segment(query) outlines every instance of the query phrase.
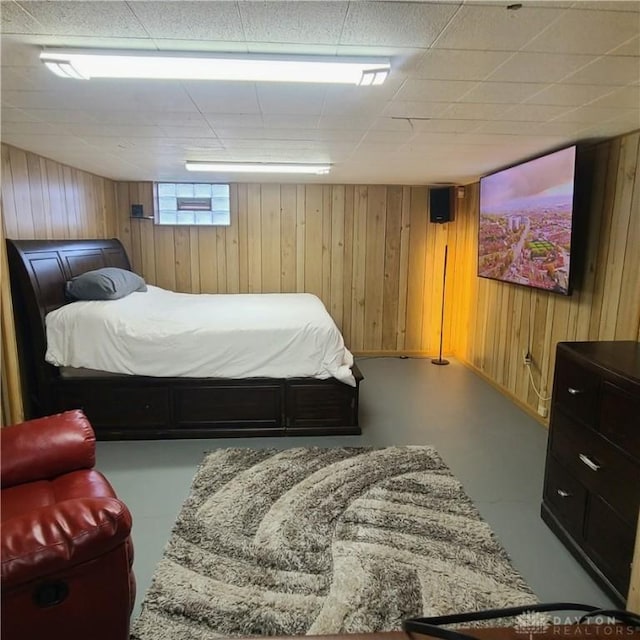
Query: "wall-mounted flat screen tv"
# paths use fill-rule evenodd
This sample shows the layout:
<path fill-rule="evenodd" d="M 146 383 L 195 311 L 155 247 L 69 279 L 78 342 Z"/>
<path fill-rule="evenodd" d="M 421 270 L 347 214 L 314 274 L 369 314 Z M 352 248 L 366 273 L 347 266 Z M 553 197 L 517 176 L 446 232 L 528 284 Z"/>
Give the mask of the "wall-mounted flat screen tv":
<path fill-rule="evenodd" d="M 480 211 L 478 249 L 478 276 L 546 290 L 566 295 L 570 294 L 570 277 L 575 201 L 576 145 L 519 164 L 484 177 L 480 181 Z"/>

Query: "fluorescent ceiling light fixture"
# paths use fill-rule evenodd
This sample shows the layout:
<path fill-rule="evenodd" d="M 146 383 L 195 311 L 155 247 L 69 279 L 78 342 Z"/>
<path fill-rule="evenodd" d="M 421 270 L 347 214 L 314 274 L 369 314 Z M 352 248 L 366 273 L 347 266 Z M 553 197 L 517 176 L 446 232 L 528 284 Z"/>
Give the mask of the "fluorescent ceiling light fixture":
<path fill-rule="evenodd" d="M 217 162 L 195 161 L 186 161 L 185 168 L 190 171 L 197 171 L 233 173 L 258 173 L 303 174 L 312 174 L 321 175 L 329 173 L 332 165 L 326 164 L 305 164 L 287 163 L 233 163 Z"/>
<path fill-rule="evenodd" d="M 382 84 L 391 71 L 389 58 L 250 54 L 182 53 L 141 51 L 61 49 L 45 49 L 39 57 L 51 71 L 60 77 L 80 79 L 112 78 L 239 81 L 268 82 L 295 82 L 352 84 L 365 86 Z"/>

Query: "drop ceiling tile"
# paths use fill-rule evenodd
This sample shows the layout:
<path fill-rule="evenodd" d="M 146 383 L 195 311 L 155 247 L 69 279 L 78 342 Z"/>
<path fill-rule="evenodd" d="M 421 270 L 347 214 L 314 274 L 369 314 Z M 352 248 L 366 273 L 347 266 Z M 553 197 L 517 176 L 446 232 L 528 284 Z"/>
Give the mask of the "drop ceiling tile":
<path fill-rule="evenodd" d="M 299 85 L 283 83 L 257 83 L 256 90 L 260 111 L 264 114 L 321 114 L 326 92 L 326 88 L 322 85 L 311 84 L 307 85 Z"/>
<path fill-rule="evenodd" d="M 0 40 L 0 59 L 3 66 L 43 66 L 39 58 L 41 47 L 33 44 L 22 41 L 19 36 L 8 36 L 3 34 Z"/>
<path fill-rule="evenodd" d="M 419 121 L 412 122 L 416 132 L 443 133 L 453 134 L 469 132 L 478 126 L 480 121 L 470 120 L 454 120 L 440 119 L 437 118 L 429 120 Z"/>
<path fill-rule="evenodd" d="M 224 113 L 235 112 L 247 114 L 252 113 L 261 113 L 256 93 L 255 85 L 251 83 L 212 83 L 191 81 L 182 83 L 185 90 L 197 107 L 200 112 L 216 113 L 214 112 Z"/>
<path fill-rule="evenodd" d="M 401 131 L 370 130 L 363 135 L 362 143 L 371 144 L 383 143 L 388 144 L 390 143 L 401 144 L 406 142 L 415 134 L 408 125 L 405 130 Z"/>
<path fill-rule="evenodd" d="M 640 36 L 635 36 L 637 37 L 632 38 L 622 45 L 609 51 L 608 54 L 612 55 L 621 56 L 640 56 Z"/>
<path fill-rule="evenodd" d="M 568 74 L 573 72 L 597 58 L 595 56 L 587 55 L 553 54 L 518 52 L 504 64 L 497 69 L 487 79 L 493 81 L 519 82 L 524 80 L 528 82 L 555 82 L 563 78 Z"/>
<path fill-rule="evenodd" d="M 614 11 L 640 11 L 640 1 L 636 0 L 578 0 L 573 3 L 573 8 L 578 9 L 584 9 L 597 11 L 601 10 Z"/>
<path fill-rule="evenodd" d="M 245 42 L 247 51 L 251 53 L 266 54 L 282 54 L 305 55 L 326 55 L 331 56 L 336 55 L 337 46 L 335 45 L 304 43 L 284 43 L 262 42 Z"/>
<path fill-rule="evenodd" d="M 388 117 L 417 118 L 433 118 L 443 113 L 447 108 L 447 103 L 435 103 L 411 101 L 394 101 L 387 104 L 383 110 L 383 114 Z"/>
<path fill-rule="evenodd" d="M 467 93 L 478 84 L 474 81 L 448 81 L 436 80 L 408 79 L 394 97 L 394 101 L 419 102 L 454 102 Z"/>
<path fill-rule="evenodd" d="M 3 107 L 1 115 L 2 123 L 9 122 L 13 123 L 36 122 L 43 122 L 43 118 L 39 117 L 37 112 L 8 107 Z"/>
<path fill-rule="evenodd" d="M 457 4 L 433 3 L 387 2 L 350 2 L 348 11 L 340 39 L 340 44 L 358 45 L 362 44 L 367 45 L 374 44 L 408 47 L 429 47 L 458 9 Z"/>
<path fill-rule="evenodd" d="M 624 43 L 638 33 L 638 15 L 631 12 L 569 10 L 552 25 L 523 48 L 528 51 L 585 54 L 603 54 Z"/>
<path fill-rule="evenodd" d="M 627 124 L 612 121 L 612 122 L 596 125 L 591 125 L 586 127 L 578 132 L 579 137 L 583 139 L 589 139 L 593 138 L 598 139 L 604 139 L 623 135 L 629 133 L 639 127 L 640 123 L 638 120 L 632 124 Z"/>
<path fill-rule="evenodd" d="M 372 154 L 389 154 L 395 152 L 402 146 L 402 142 L 387 141 L 389 142 L 367 142 L 363 140 L 356 149 L 354 153 L 360 156 L 363 156 L 366 162 L 370 162 L 372 160 L 368 157 Z M 389 163 L 389 158 L 387 157 L 383 162 Z"/>
<path fill-rule="evenodd" d="M 597 85 L 583 85 L 555 84 L 550 86 L 546 89 L 526 100 L 526 103 L 548 105 L 555 105 L 578 106 L 588 103 L 601 97 L 612 91 L 612 87 L 601 86 Z"/>
<path fill-rule="evenodd" d="M 512 121 L 529 122 L 544 122 L 557 117 L 566 112 L 572 107 L 563 106 L 545 105 L 524 104 L 515 105 L 503 113 L 503 119 Z"/>
<path fill-rule="evenodd" d="M 630 86 L 618 89 L 603 97 L 593 102 L 590 106 L 599 107 L 630 108 L 633 109 L 640 110 L 640 87 L 636 86 Z"/>
<path fill-rule="evenodd" d="M 58 77 L 51 72 L 41 63 L 39 66 L 2 66 L 1 81 L 2 90 L 26 90 L 30 91 L 63 89 L 67 87 L 72 87 L 75 81 L 71 79 L 65 79 Z"/>
<path fill-rule="evenodd" d="M 547 6 L 540 8 L 530 8 L 526 6 L 518 11 L 508 11 L 505 6 L 482 6 L 465 4 L 455 16 L 432 47 L 439 49 L 460 49 L 516 51 L 565 12 L 561 10 Z"/>
<path fill-rule="evenodd" d="M 236 2 L 225 2 L 213 1 L 202 2 L 185 0 L 159 2 L 137 1 L 128 3 L 147 33 L 151 38 L 222 41 L 245 41 L 241 21 Z"/>
<path fill-rule="evenodd" d="M 507 109 L 509 105 L 497 104 L 485 104 L 463 103 L 457 103 L 450 106 L 439 115 L 444 119 L 463 120 L 491 120 L 502 119 L 502 116 Z"/>
<path fill-rule="evenodd" d="M 603 123 L 622 116 L 638 113 L 638 110 L 606 107 L 585 106 L 569 110 L 557 118 L 552 122 L 569 123 L 590 124 Z"/>
<path fill-rule="evenodd" d="M 484 123 L 473 132 L 476 133 L 523 135 L 560 136 L 572 136 L 580 127 L 579 123 L 559 122 L 544 123 L 540 122 L 529 123 L 524 128 L 521 122 L 509 121 L 495 121 Z"/>
<path fill-rule="evenodd" d="M 3 138 L 7 134 L 33 134 L 64 135 L 68 129 L 60 126 L 44 122 L 6 122 L 3 117 L 2 122 L 2 134 Z"/>
<path fill-rule="evenodd" d="M 30 109 L 23 112 L 40 121 L 47 122 L 51 124 L 94 124 L 100 121 L 95 118 L 95 112 L 91 111 L 71 110 L 39 109 Z"/>
<path fill-rule="evenodd" d="M 168 137 L 187 138 L 214 138 L 216 135 L 211 127 L 207 125 L 188 126 L 164 125 L 159 127 L 163 135 Z"/>
<path fill-rule="evenodd" d="M 185 51 L 201 53 L 246 53 L 249 51 L 248 44 L 243 41 L 235 41 L 219 39 L 215 40 L 200 40 L 173 38 L 155 38 L 149 40 L 150 46 L 147 46 L 148 49 L 156 49 L 160 51 Z"/>
<path fill-rule="evenodd" d="M 66 127 L 71 134 L 81 137 L 84 136 L 96 136 L 116 138 L 151 138 L 164 137 L 164 133 L 159 127 L 151 126 L 136 126 L 89 124 L 67 124 Z"/>
<path fill-rule="evenodd" d="M 177 111 L 179 112 L 165 111 L 154 111 L 142 112 L 137 112 L 141 123 L 158 125 L 163 126 L 185 126 L 208 125 L 207 121 L 201 113 L 195 111 L 191 112 Z M 114 124 L 133 124 L 122 121 L 121 123 L 118 119 L 127 117 L 130 114 L 122 114 L 114 113 L 112 115 L 114 119 L 108 121 Z"/>
<path fill-rule="evenodd" d="M 112 36 L 116 35 L 121 38 L 134 37 L 144 37 L 148 34 L 130 9 L 130 3 L 115 0 L 107 1 L 98 0 L 90 2 L 83 2 L 60 0 L 53 2 L 34 0 L 19 3 L 42 27 L 39 33 L 49 34 L 93 36 Z"/>
<path fill-rule="evenodd" d="M 2 2 L 2 18 L 0 21 L 0 31 L 4 34 L 25 34 L 38 33 L 42 27 L 34 18 L 30 13 L 17 3 L 12 1 Z"/>
<path fill-rule="evenodd" d="M 312 129 L 317 127 L 319 115 L 297 115 L 282 113 L 276 114 L 263 114 L 263 123 L 266 128 L 273 128 L 280 129 L 284 128 L 307 129 Z"/>
<path fill-rule="evenodd" d="M 247 1 L 238 3 L 247 41 L 287 43 L 337 44 L 348 6 L 348 2 L 262 2 Z"/>
<path fill-rule="evenodd" d="M 563 79 L 563 83 L 618 85 L 628 84 L 640 80 L 640 58 L 636 57 L 622 56 L 603 56 L 571 75 Z"/>
<path fill-rule="evenodd" d="M 317 128 L 322 129 L 345 130 L 354 130 L 365 131 L 369 129 L 376 120 L 376 116 L 369 115 L 367 116 L 356 115 L 351 116 L 333 115 L 324 115 L 320 117 L 317 124 Z"/>
<path fill-rule="evenodd" d="M 263 118 L 261 114 L 233 113 L 213 113 L 205 112 L 203 115 L 207 121 L 214 129 L 221 128 L 233 128 L 238 127 L 261 128 L 263 125 Z"/>
<path fill-rule="evenodd" d="M 497 67 L 508 60 L 512 54 L 508 52 L 497 51 L 430 49 L 424 53 L 412 68 L 412 77 L 439 80 L 482 80 L 492 73 Z"/>
<path fill-rule="evenodd" d="M 495 82 L 485 81 L 476 86 L 475 88 L 461 98 L 459 102 L 483 103 L 487 104 L 494 103 L 500 103 L 513 104 L 521 102 L 543 89 L 548 85 L 535 83 L 499 82 Z"/>

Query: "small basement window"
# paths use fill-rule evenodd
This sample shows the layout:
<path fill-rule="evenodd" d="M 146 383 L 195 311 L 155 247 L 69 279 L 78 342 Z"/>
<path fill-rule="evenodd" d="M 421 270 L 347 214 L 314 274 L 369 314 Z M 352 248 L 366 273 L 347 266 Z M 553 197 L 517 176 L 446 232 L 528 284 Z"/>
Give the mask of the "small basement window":
<path fill-rule="evenodd" d="M 162 225 L 183 225 L 226 226 L 230 225 L 230 201 L 228 184 L 194 183 L 154 183 L 154 201 L 156 216 L 156 223 Z"/>

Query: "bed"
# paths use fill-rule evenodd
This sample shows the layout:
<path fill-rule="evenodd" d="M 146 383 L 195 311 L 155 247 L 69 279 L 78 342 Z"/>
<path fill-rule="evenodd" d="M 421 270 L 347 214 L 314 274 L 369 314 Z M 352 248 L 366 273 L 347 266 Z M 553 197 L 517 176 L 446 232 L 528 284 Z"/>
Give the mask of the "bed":
<path fill-rule="evenodd" d="M 83 408 L 101 439 L 131 439 L 289 435 L 359 434 L 358 397 L 362 374 L 348 359 L 326 369 L 306 368 L 290 357 L 284 368 L 272 366 L 272 358 L 256 360 L 254 372 L 248 366 L 248 350 L 239 369 L 213 369 L 214 374 L 197 375 L 210 369 L 179 367 L 173 371 L 154 366 L 143 370 L 143 374 L 131 373 L 127 363 L 119 372 L 106 360 L 102 369 L 86 369 L 82 354 L 91 350 L 96 340 L 83 330 L 73 366 L 56 366 L 68 362 L 47 345 L 47 320 L 67 315 L 70 308 L 82 305 L 108 304 L 115 314 L 120 308 L 112 303 L 67 303 L 64 286 L 68 280 L 85 272 L 104 267 L 131 269 L 124 247 L 115 240 L 7 240 L 7 245 L 25 410 L 29 418 L 73 408 Z M 135 293 L 125 299 L 125 304 L 152 307 L 156 301 L 170 295 L 182 297 L 179 308 L 188 300 L 197 310 L 176 315 L 175 322 L 188 321 L 208 297 L 174 293 L 150 286 L 147 293 Z M 215 305 L 227 298 L 234 304 L 247 303 L 255 316 L 267 319 L 274 300 L 268 293 L 252 297 L 234 294 L 229 296 L 208 296 Z M 313 296 L 299 295 L 300 315 L 321 302 Z M 225 347 L 228 352 L 232 344 L 232 334 L 226 325 Z M 105 313 L 99 311 L 88 315 L 95 324 Z M 268 338 L 276 355 L 278 335 Z M 215 308 L 223 329 L 225 312 Z M 213 358 L 216 363 L 225 359 L 221 351 Z M 297 344 L 290 335 L 283 334 L 283 340 Z M 308 334 L 298 345 L 309 343 Z"/>

